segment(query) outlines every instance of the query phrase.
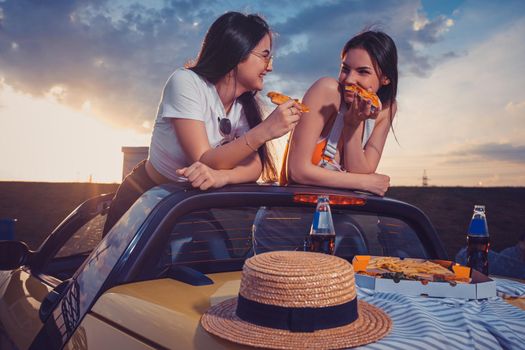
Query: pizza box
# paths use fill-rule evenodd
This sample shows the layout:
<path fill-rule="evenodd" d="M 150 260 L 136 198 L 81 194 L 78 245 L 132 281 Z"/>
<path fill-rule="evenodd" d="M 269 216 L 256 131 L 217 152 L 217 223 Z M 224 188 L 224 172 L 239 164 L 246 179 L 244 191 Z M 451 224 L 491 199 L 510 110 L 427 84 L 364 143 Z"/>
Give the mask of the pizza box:
<path fill-rule="evenodd" d="M 355 272 L 356 284 L 360 287 L 378 291 L 393 292 L 407 295 L 435 297 L 446 297 L 466 299 L 483 299 L 496 296 L 496 282 L 492 280 L 487 276 L 477 271 L 450 261 L 440 261 L 441 266 L 448 263 L 457 276 L 471 277 L 471 283 L 461 283 L 453 284 L 446 282 L 428 282 L 424 285 L 421 281 L 409 280 L 401 280 L 396 282 L 392 279 L 386 278 L 378 278 L 371 276 L 360 274 L 359 271 L 365 271 L 369 261 L 374 256 L 356 255 L 352 262 Z M 422 262 L 426 259 L 414 259 Z M 435 260 L 432 262 L 439 262 Z"/>

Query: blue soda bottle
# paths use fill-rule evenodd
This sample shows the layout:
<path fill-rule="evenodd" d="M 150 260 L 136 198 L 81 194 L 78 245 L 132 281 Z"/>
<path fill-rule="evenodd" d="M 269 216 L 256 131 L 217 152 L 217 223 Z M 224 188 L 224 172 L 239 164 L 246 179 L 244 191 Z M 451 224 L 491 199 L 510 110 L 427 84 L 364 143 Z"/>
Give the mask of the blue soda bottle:
<path fill-rule="evenodd" d="M 480 272 L 488 276 L 489 270 L 488 254 L 490 243 L 489 234 L 484 205 L 475 205 L 473 215 L 467 233 L 467 266 Z"/>
<path fill-rule="evenodd" d="M 335 233 L 328 196 L 320 195 L 318 198 L 313 220 L 309 234 L 305 237 L 304 248 L 305 251 L 317 252 L 334 255 L 335 249 Z"/>

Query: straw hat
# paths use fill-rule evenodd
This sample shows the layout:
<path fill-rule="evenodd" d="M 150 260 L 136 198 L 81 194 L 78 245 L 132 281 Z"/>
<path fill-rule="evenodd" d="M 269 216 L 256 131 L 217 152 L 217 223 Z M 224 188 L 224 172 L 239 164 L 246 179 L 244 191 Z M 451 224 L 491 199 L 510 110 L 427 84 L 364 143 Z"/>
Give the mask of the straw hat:
<path fill-rule="evenodd" d="M 288 251 L 277 251 L 257 255 L 247 260 L 243 268 L 239 296 L 222 302 L 210 308 L 201 318 L 201 324 L 208 332 L 233 342 L 259 347 L 278 349 L 333 349 L 353 347 L 375 342 L 388 334 L 391 328 L 391 320 L 383 311 L 363 301 L 357 301 L 353 268 L 346 260 L 333 256 L 319 253 Z"/>

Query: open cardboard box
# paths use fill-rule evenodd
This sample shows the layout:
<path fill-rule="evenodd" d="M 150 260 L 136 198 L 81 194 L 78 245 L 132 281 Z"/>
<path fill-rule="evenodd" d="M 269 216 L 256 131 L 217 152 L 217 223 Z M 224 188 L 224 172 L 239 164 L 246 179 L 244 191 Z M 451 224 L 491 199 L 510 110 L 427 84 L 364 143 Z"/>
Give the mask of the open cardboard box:
<path fill-rule="evenodd" d="M 485 275 L 477 271 L 461 265 L 450 262 L 439 261 L 440 264 L 448 263 L 456 275 L 461 276 L 471 276 L 471 283 L 459 283 L 452 285 L 447 282 L 429 282 L 424 285 L 421 281 L 407 280 L 402 280 L 395 283 L 393 279 L 383 278 L 376 278 L 371 276 L 359 274 L 359 271 L 365 271 L 371 256 L 357 255 L 354 258 L 352 263 L 355 271 L 356 282 L 359 287 L 380 291 L 401 293 L 407 295 L 422 295 L 432 297 L 447 297 L 467 299 L 481 299 L 496 296 L 496 282 Z"/>

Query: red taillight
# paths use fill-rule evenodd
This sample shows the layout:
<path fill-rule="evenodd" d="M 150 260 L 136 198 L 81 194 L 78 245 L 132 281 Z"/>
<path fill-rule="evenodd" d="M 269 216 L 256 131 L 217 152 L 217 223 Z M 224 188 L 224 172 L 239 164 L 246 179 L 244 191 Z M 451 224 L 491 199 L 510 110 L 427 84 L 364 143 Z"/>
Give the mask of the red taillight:
<path fill-rule="evenodd" d="M 329 200 L 330 205 L 347 205 L 360 206 L 365 205 L 366 201 L 365 199 L 342 195 L 328 194 Z M 294 202 L 303 203 L 317 203 L 318 195 L 316 194 L 305 194 L 299 193 L 294 195 Z"/>

